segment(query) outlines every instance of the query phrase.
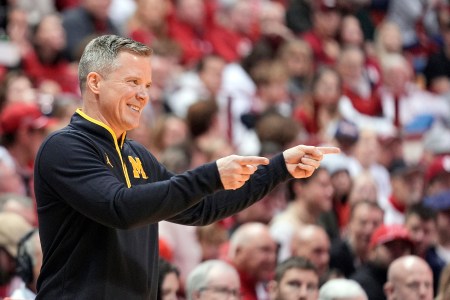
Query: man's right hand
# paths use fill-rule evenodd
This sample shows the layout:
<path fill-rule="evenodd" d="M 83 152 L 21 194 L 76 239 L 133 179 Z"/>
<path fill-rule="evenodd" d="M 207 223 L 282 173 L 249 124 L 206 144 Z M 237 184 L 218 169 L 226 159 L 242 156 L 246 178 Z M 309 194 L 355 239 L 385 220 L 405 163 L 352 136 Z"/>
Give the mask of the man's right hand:
<path fill-rule="evenodd" d="M 256 170 L 259 165 L 265 165 L 269 164 L 269 159 L 264 157 L 252 156 L 246 156 L 230 155 L 217 160 L 216 162 L 220 176 L 221 181 L 223 185 L 224 189 L 229 190 L 229 189 L 234 190 L 242 187 L 245 183 Z"/>

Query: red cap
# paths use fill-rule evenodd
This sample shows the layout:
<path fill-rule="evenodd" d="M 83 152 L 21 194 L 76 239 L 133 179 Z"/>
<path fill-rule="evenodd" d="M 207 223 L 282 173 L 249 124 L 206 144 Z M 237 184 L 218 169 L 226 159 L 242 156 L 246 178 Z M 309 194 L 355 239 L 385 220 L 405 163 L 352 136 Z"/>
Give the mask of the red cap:
<path fill-rule="evenodd" d="M 9 134 L 14 133 L 21 127 L 26 126 L 29 128 L 38 129 L 42 129 L 46 128 L 51 125 L 56 123 L 56 119 L 49 118 L 42 114 L 40 110 L 37 105 L 26 103 L 22 103 L 19 102 L 10 104 L 4 108 L 0 115 L 0 128 L 2 134 Z"/>
<path fill-rule="evenodd" d="M 426 174 L 426 178 L 427 182 L 431 182 L 432 181 L 437 177 L 443 174 L 450 174 L 450 155 L 441 155 L 443 156 L 439 156 L 435 157 L 428 167 Z"/>
<path fill-rule="evenodd" d="M 394 224 L 392 225 L 385 225 L 383 224 L 374 231 L 371 237 L 369 247 L 372 249 L 377 246 L 391 241 L 398 240 L 403 240 L 408 242 L 412 244 L 413 243 L 409 234 L 408 230 L 403 226 Z"/>

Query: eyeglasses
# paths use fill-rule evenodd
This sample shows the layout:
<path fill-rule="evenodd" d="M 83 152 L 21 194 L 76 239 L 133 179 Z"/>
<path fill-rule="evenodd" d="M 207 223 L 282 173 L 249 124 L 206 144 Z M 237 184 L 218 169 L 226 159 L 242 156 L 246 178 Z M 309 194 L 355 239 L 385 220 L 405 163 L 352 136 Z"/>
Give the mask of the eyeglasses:
<path fill-rule="evenodd" d="M 212 286 L 208 287 L 204 287 L 199 290 L 200 293 L 205 291 L 209 291 L 215 294 L 219 295 L 225 299 L 231 299 L 229 298 L 240 300 L 242 296 L 239 290 L 235 289 L 230 289 L 226 287 Z"/>

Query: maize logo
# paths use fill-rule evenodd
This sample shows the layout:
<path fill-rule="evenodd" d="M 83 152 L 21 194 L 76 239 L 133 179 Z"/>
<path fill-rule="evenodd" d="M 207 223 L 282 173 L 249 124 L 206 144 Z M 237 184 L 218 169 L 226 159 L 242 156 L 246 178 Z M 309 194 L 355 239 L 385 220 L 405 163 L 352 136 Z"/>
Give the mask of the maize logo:
<path fill-rule="evenodd" d="M 137 157 L 133 158 L 132 156 L 128 156 L 128 158 L 132 166 L 133 170 L 133 174 L 134 178 L 139 178 L 148 179 L 148 177 L 145 172 L 142 166 L 142 164 L 139 158 Z"/>

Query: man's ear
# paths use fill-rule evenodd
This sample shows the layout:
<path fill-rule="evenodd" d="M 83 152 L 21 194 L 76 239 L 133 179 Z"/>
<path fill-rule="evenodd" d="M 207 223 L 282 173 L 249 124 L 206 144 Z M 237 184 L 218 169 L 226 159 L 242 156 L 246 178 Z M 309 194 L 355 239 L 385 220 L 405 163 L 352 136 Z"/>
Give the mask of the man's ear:
<path fill-rule="evenodd" d="M 101 80 L 101 76 L 96 72 L 91 72 L 87 75 L 86 86 L 87 84 L 87 89 L 91 90 L 94 94 L 99 94 L 99 83 Z"/>
<path fill-rule="evenodd" d="M 386 296 L 387 297 L 393 293 L 394 287 L 392 283 L 392 282 L 387 281 L 389 282 L 387 282 L 385 283 L 383 289 Z"/>

